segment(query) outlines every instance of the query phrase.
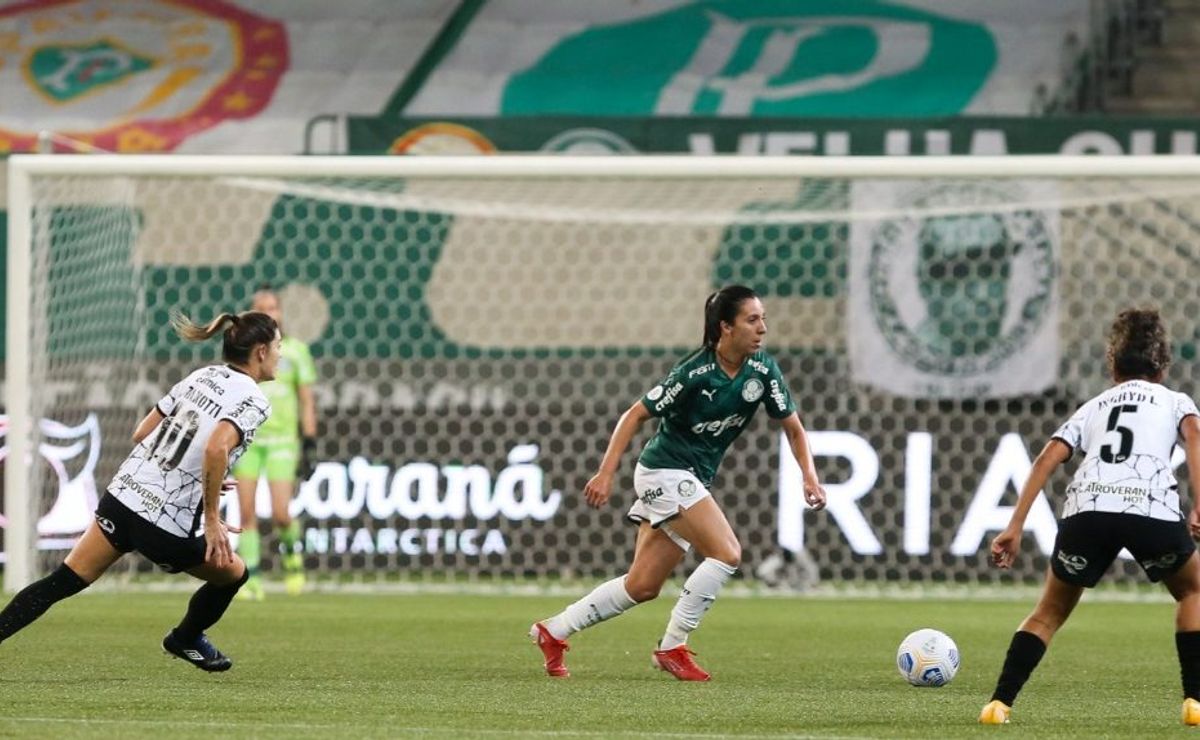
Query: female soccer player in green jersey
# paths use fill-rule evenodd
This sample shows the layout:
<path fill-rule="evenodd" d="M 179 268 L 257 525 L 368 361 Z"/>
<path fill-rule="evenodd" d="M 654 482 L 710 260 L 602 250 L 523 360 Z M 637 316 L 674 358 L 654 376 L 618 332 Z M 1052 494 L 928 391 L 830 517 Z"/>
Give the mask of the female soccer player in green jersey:
<path fill-rule="evenodd" d="M 705 559 L 687 579 L 660 644 L 653 654 L 654 665 L 681 680 L 706 681 L 711 676 L 694 662 L 686 641 L 740 563 L 741 547 L 728 521 L 708 490 L 727 448 L 746 427 L 760 404 L 766 406 L 769 417 L 779 420 L 804 477 L 804 496 L 810 507 L 823 508 L 827 497 L 819 482 L 805 432 L 780 369 L 773 358 L 762 349 L 766 325 L 763 303 L 751 289 L 734 285 L 712 294 L 705 303 L 703 346 L 680 361 L 665 378 L 620 417 L 597 474 L 584 487 L 587 504 L 597 508 L 607 503 L 621 456 L 643 424 L 652 416 L 661 419 L 657 432 L 644 447 L 635 472 L 635 501 L 626 516 L 639 526 L 632 564 L 626 574 L 604 583 L 557 615 L 531 625 L 530 635 L 542 651 L 549 676 L 569 676 L 563 657 L 568 636 L 655 598 L 688 549 L 694 546 Z"/>
<path fill-rule="evenodd" d="M 237 549 L 248 567 L 249 579 L 241 592 L 243 598 L 262 601 L 264 593 L 260 572 L 261 546 L 255 503 L 258 480 L 265 473 L 269 485 L 272 507 L 272 521 L 279 537 L 279 545 L 288 593 L 298 594 L 304 587 L 303 545 L 298 522 L 290 517 L 289 507 L 298 481 L 311 476 L 317 428 L 316 410 L 312 387 L 316 379 L 315 367 L 308 348 L 301 340 L 284 335 L 281 345 L 281 356 L 275 380 L 261 385 L 273 409 L 271 417 L 261 428 L 253 446 L 249 448 L 233 470 L 237 482 L 243 531 Z M 283 328 L 279 297 L 265 285 L 254 294 L 251 310 L 268 314 Z"/>

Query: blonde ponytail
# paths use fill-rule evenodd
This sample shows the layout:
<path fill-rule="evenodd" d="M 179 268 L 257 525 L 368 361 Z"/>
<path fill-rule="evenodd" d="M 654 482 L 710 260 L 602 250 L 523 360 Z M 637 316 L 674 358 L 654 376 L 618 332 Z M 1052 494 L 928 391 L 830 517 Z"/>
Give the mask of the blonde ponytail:
<path fill-rule="evenodd" d="M 170 312 L 170 322 L 176 333 L 184 340 L 195 342 L 206 340 L 218 334 L 223 334 L 222 358 L 227 362 L 238 364 L 246 363 L 249 359 L 253 348 L 258 345 L 269 344 L 275 340 L 279 331 L 275 320 L 265 313 L 250 311 L 241 314 L 221 313 L 206 325 L 198 325 L 176 308 Z"/>
<path fill-rule="evenodd" d="M 223 313 L 219 315 L 206 325 L 200 325 L 195 323 L 187 316 L 179 310 L 172 310 L 170 320 L 171 324 L 176 333 L 185 340 L 195 342 L 206 340 L 223 331 L 227 324 L 237 325 L 239 317 L 231 313 Z"/>

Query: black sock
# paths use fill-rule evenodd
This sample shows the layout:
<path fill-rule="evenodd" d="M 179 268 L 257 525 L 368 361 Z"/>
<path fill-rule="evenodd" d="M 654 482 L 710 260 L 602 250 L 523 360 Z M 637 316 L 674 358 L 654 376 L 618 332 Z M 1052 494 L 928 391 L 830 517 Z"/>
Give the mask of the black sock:
<path fill-rule="evenodd" d="M 174 630 L 176 637 L 187 643 L 192 642 L 221 618 L 240 588 L 250 577 L 247 569 L 238 581 L 231 584 L 218 585 L 207 583 L 200 587 L 191 598 L 184 618 Z"/>
<path fill-rule="evenodd" d="M 63 563 L 54 572 L 42 579 L 31 584 L 17 594 L 0 613 L 0 642 L 8 638 L 41 616 L 54 604 L 83 590 L 90 585 Z"/>
<path fill-rule="evenodd" d="M 1175 636 L 1176 647 L 1181 669 L 1181 677 L 1184 697 L 1200 700 L 1200 631 L 1187 631 L 1185 632 L 1177 632 Z"/>
<path fill-rule="evenodd" d="M 1009 706 L 1013 705 L 1016 697 L 1042 658 L 1046 650 L 1046 645 L 1038 636 L 1026 631 L 1017 631 L 1012 638 L 992 700 L 998 700 Z"/>

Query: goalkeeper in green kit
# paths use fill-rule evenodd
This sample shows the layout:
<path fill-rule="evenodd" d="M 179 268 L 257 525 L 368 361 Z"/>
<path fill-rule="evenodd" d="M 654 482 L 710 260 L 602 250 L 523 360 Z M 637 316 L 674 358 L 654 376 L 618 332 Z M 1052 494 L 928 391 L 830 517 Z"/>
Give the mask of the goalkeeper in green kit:
<path fill-rule="evenodd" d="M 301 593 L 305 583 L 302 541 L 299 524 L 290 515 L 289 506 L 298 482 L 310 476 L 313 470 L 317 424 L 315 403 L 312 388 L 317 376 L 309 349 L 304 342 L 284 334 L 281 346 L 281 354 L 275 380 L 260 385 L 274 410 L 270 419 L 260 427 L 254 443 L 233 468 L 238 490 L 243 531 L 240 537 L 238 551 L 246 563 L 249 579 L 240 593 L 242 599 L 263 600 L 264 592 L 260 571 L 261 545 L 255 503 L 257 485 L 262 475 L 266 474 L 271 496 L 272 521 L 277 533 L 287 592 L 293 594 Z M 251 309 L 269 315 L 283 328 L 279 298 L 268 286 L 263 286 L 254 295 Z"/>

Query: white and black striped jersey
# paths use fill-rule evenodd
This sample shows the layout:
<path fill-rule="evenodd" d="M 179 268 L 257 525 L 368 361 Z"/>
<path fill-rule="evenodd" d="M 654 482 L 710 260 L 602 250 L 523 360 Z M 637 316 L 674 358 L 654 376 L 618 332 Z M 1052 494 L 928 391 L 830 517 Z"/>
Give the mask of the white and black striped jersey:
<path fill-rule="evenodd" d="M 225 474 L 252 442 L 256 431 L 270 413 L 270 405 L 255 381 L 245 373 L 225 365 L 215 365 L 198 369 L 174 386 L 156 406 L 165 419 L 134 447 L 109 484 L 108 491 L 131 510 L 161 529 L 181 537 L 192 536 L 198 528 L 203 505 L 202 477 L 205 447 L 211 434 L 222 419 L 231 423 L 241 432 L 241 441 L 230 453 Z"/>
<path fill-rule="evenodd" d="M 1181 423 L 1188 415 L 1200 415 L 1193 400 L 1186 395 L 1148 381 L 1134 380 L 1114 386 L 1084 404 L 1053 436 L 1075 449 L 1083 450 L 1085 456 L 1068 487 L 1062 513 L 1064 518 L 1086 511 L 1126 513 L 1173 521 L 1182 519 L 1177 488 L 1171 462 Z"/>

